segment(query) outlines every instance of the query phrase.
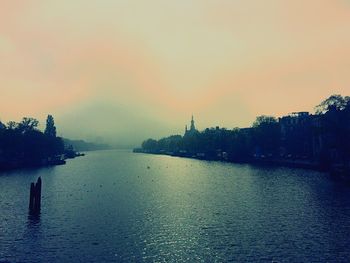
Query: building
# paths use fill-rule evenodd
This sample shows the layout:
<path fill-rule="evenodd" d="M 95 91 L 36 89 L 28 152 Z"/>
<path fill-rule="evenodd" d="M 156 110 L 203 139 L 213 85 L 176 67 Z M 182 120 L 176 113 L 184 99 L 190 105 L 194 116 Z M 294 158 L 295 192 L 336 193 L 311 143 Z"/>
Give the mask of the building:
<path fill-rule="evenodd" d="M 280 128 L 281 136 L 281 142 L 280 155 L 286 157 L 290 157 L 298 159 L 302 159 L 311 158 L 313 154 L 312 151 L 312 125 L 313 115 L 311 115 L 307 112 L 295 112 L 290 114 L 279 119 Z"/>
<path fill-rule="evenodd" d="M 195 123 L 193 115 L 192 116 L 190 125 L 190 129 L 189 130 L 187 124 L 185 127 L 185 135 L 184 133 L 185 137 L 187 135 L 192 135 L 198 132 L 198 131 L 195 126 Z"/>

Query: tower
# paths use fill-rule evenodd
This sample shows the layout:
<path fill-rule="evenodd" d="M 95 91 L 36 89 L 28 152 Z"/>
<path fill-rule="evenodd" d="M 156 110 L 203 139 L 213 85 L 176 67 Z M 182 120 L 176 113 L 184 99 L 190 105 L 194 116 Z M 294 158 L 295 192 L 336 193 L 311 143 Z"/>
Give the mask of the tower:
<path fill-rule="evenodd" d="M 192 114 L 191 124 L 190 129 L 190 131 L 195 131 L 196 130 L 195 125 L 194 118 Z"/>
<path fill-rule="evenodd" d="M 188 128 L 187 124 L 185 127 L 185 135 L 184 133 L 185 137 L 187 135 L 193 135 L 197 133 L 198 131 L 196 130 L 195 123 L 193 115 L 192 116 L 189 129 Z"/>

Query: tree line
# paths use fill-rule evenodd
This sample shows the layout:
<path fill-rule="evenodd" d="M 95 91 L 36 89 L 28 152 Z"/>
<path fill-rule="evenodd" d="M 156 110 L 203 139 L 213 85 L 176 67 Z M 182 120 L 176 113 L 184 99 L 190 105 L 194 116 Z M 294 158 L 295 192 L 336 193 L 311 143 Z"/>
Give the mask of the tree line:
<path fill-rule="evenodd" d="M 53 116 L 48 114 L 46 121 L 46 126 L 44 132 L 43 132 L 38 129 L 39 122 L 36 118 L 25 117 L 19 122 L 10 121 L 6 125 L 0 121 L 0 169 L 12 168 L 43 165 L 52 162 L 64 153 L 64 144 L 62 138 L 58 137 L 56 133 L 56 128 Z"/>
<path fill-rule="evenodd" d="M 144 141 L 140 149 L 134 150 L 148 153 L 169 154 L 179 156 L 193 157 L 211 160 L 244 161 L 250 161 L 258 159 L 275 160 L 287 159 L 294 160 L 312 161 L 324 165 L 329 165 L 334 162 L 349 165 L 350 153 L 350 96 L 332 95 L 315 107 L 315 114 L 299 113 L 278 118 L 271 116 L 258 116 L 251 127 L 228 129 L 216 127 L 183 135 L 173 135 L 159 140 L 149 139 Z"/>

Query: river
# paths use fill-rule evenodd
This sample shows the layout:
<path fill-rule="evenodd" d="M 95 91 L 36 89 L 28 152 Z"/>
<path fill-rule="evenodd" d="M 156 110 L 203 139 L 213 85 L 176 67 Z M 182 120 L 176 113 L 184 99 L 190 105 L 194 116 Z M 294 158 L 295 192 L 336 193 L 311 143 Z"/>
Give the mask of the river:
<path fill-rule="evenodd" d="M 262 167 L 247 165 L 203 161 L 159 155 L 136 154 L 126 151 L 111 150 L 90 152 L 85 156 L 68 161 L 66 165 L 39 169 L 0 172 L 0 262 L 273 262 L 350 262 L 350 187 L 319 172 L 300 169 Z M 28 217 L 29 187 L 40 175 L 43 180 L 41 217 Z"/>

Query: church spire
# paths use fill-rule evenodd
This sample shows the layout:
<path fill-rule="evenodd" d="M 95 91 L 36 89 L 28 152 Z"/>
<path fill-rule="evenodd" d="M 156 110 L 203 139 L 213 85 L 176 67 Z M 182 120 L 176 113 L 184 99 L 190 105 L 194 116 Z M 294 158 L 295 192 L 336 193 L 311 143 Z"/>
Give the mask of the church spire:
<path fill-rule="evenodd" d="M 191 131 L 195 131 L 196 130 L 195 125 L 193 114 L 192 113 L 191 124 L 190 129 Z"/>

